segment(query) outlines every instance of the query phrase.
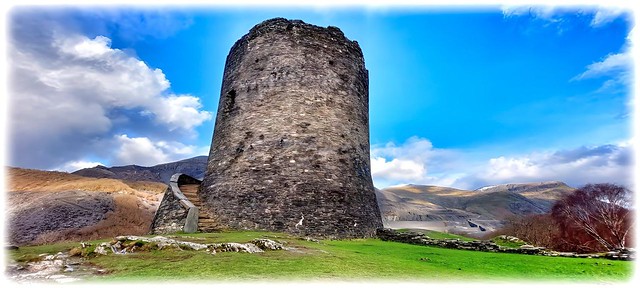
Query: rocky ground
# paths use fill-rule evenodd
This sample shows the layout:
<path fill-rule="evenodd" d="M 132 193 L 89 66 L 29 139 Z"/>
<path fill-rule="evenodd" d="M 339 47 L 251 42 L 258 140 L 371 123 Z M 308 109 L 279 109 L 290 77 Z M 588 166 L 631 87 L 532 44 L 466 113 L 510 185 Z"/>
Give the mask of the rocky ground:
<path fill-rule="evenodd" d="M 19 283 L 49 282 L 68 283 L 87 279 L 108 273 L 108 271 L 88 264 L 87 259 L 112 254 L 122 255 L 149 252 L 155 250 L 193 250 L 214 255 L 225 252 L 246 253 L 261 253 L 268 250 L 295 250 L 295 248 L 285 246 L 281 243 L 273 240 L 264 238 L 254 239 L 246 243 L 202 243 L 202 241 L 194 242 L 173 239 L 161 236 L 150 237 L 130 236 L 117 236 L 110 242 L 104 242 L 97 245 L 93 245 L 83 242 L 79 243 L 79 246 L 68 251 L 62 251 L 55 254 L 41 254 L 34 259 L 19 263 L 12 259 L 7 267 L 6 273 L 10 279 Z M 205 240 L 203 237 L 196 240 Z"/>
<path fill-rule="evenodd" d="M 90 278 L 107 273 L 107 271 L 98 267 L 87 265 L 82 258 L 76 257 L 70 257 L 68 253 L 62 252 L 53 255 L 47 254 L 40 254 L 38 260 L 25 263 L 18 263 L 12 260 L 7 266 L 6 271 L 8 278 L 18 283 L 24 284 L 38 282 L 43 282 L 68 283 Z"/>

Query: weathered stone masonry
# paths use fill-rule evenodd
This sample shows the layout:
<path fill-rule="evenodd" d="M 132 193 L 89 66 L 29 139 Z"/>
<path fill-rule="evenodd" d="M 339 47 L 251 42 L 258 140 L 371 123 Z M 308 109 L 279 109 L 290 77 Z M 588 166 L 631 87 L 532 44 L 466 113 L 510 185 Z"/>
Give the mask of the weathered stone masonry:
<path fill-rule="evenodd" d="M 150 229 L 152 234 L 160 234 L 180 232 L 192 233 L 197 231 L 198 225 L 198 216 L 199 208 L 189 201 L 178 187 L 185 184 L 199 184 L 200 181 L 185 174 L 177 173 L 172 176 L 163 197 L 161 203 L 156 212 Z"/>
<path fill-rule="evenodd" d="M 207 172 L 199 192 L 205 210 L 219 223 L 219 228 L 246 229 L 262 229 L 325 237 L 365 237 L 375 235 L 376 228 L 382 227 L 380 212 L 377 206 L 370 173 L 368 99 L 368 72 L 365 67 L 362 52 L 357 42 L 348 40 L 338 28 L 332 27 L 325 28 L 307 24 L 301 21 L 278 18 L 257 24 L 250 32 L 235 43 L 227 57 L 213 139 L 208 162 Z"/>

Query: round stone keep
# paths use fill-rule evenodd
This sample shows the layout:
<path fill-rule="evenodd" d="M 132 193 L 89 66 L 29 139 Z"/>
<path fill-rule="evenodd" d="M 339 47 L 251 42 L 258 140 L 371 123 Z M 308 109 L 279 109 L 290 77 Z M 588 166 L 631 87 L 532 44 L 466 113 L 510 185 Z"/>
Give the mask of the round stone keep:
<path fill-rule="evenodd" d="M 337 27 L 322 28 L 299 21 L 276 18 L 258 24 L 233 45 L 226 61 L 222 87 L 207 171 L 199 192 L 203 208 L 220 228 L 270 230 L 327 238 L 348 238 L 373 236 L 382 223 L 371 178 L 370 167 L 368 103 L 368 75 L 361 50 L 356 41 L 349 41 Z"/>

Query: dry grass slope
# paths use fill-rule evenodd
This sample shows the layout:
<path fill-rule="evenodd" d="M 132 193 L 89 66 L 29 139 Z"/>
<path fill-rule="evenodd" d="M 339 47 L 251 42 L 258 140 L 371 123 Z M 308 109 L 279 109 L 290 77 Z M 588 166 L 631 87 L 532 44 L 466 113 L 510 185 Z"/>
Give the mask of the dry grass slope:
<path fill-rule="evenodd" d="M 41 192 L 54 192 L 74 190 L 78 190 L 100 192 L 123 192 L 127 194 L 135 194 L 140 191 L 145 191 L 157 194 L 163 192 L 167 185 L 161 183 L 144 181 L 125 181 L 114 179 L 85 177 L 63 172 L 51 171 L 46 171 L 9 167 L 7 170 L 7 180 L 8 185 L 7 190 L 14 192 L 24 191 Z"/>
<path fill-rule="evenodd" d="M 160 199 L 167 186 L 161 183 L 142 181 L 128 181 L 113 179 L 85 177 L 62 172 L 15 168 L 7 168 L 7 190 L 9 194 L 7 215 L 15 215 L 22 209 L 37 209 L 39 203 L 32 203 L 38 200 L 51 203 L 51 199 L 56 199 L 56 194 L 66 191 L 83 191 L 103 194 L 108 197 L 112 197 L 115 203 L 115 210 L 106 213 L 104 219 L 96 224 L 79 228 L 62 228 L 40 234 L 32 244 L 38 244 L 51 243 L 66 240 L 76 241 L 98 239 L 116 236 L 120 234 L 130 234 L 139 235 L 147 233 L 154 214 Z M 28 221 L 28 219 L 13 219 L 9 221 Z M 27 205 L 20 205 L 21 201 L 28 201 Z M 35 198 L 34 194 L 43 195 Z"/>

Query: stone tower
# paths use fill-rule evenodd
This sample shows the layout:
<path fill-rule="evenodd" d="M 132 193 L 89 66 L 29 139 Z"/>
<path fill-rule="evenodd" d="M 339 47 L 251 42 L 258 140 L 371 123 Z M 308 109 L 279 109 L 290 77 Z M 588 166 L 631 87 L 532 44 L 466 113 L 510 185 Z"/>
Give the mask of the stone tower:
<path fill-rule="evenodd" d="M 207 170 L 199 191 L 202 207 L 221 228 L 242 229 L 261 229 L 330 238 L 372 237 L 382 224 L 370 172 L 368 97 L 368 72 L 365 67 L 362 52 L 357 42 L 351 41 L 336 27 L 323 28 L 299 21 L 276 18 L 259 23 L 233 45 L 226 61 L 219 104 Z"/>

